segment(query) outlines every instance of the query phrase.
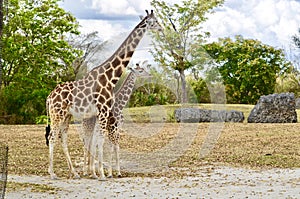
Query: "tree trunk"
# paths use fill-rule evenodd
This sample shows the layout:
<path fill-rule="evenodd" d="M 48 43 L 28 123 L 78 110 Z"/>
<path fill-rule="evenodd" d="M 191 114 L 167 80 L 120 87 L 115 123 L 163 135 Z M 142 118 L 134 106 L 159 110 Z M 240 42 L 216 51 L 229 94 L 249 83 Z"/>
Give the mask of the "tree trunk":
<path fill-rule="evenodd" d="M 174 103 L 180 103 L 181 101 L 180 86 L 180 76 L 176 74 L 178 73 L 176 72 L 174 73 L 174 77 L 176 80 L 176 87 L 175 85 L 176 91 L 176 102 Z"/>
<path fill-rule="evenodd" d="M 3 46 L 2 41 L 3 25 L 3 3 L 4 5 L 3 1 L 5 0 L 0 0 L 0 91 L 2 87 L 2 66 L 3 68 L 2 63 L 2 50 Z"/>
<path fill-rule="evenodd" d="M 186 82 L 184 71 L 185 70 L 180 70 L 179 73 L 180 73 L 181 85 L 182 90 L 181 103 L 183 104 L 188 102 L 187 97 Z"/>

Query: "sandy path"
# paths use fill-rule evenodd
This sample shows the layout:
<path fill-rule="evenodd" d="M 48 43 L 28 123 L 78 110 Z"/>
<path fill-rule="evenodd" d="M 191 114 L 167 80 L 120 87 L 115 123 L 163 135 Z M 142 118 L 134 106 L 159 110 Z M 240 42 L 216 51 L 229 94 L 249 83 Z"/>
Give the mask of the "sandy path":
<path fill-rule="evenodd" d="M 6 199 L 26 198 L 77 198 L 81 199 L 86 198 L 146 198 L 300 198 L 300 169 L 282 169 L 262 170 L 258 171 L 239 168 L 223 167 L 220 166 L 216 167 L 204 167 L 191 177 L 183 177 L 182 179 L 168 178 L 142 178 L 140 177 L 130 178 L 110 179 L 106 181 L 101 181 L 89 179 L 69 180 L 71 179 L 50 180 L 49 177 L 31 176 L 9 176 L 9 181 L 28 183 L 46 184 L 50 186 L 61 188 L 55 194 L 31 192 L 30 189 L 19 191 L 6 193 Z"/>

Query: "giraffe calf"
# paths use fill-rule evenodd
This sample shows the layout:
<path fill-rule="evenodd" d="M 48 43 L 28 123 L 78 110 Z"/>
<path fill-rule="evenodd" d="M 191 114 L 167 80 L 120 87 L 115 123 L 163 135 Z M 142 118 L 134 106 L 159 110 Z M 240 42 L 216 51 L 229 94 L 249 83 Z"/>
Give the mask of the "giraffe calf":
<path fill-rule="evenodd" d="M 123 124 L 124 119 L 123 114 L 123 110 L 129 100 L 133 90 L 137 77 L 144 78 L 150 77 L 150 74 L 148 73 L 142 68 L 137 63 L 135 68 L 132 69 L 117 92 L 115 92 L 115 101 L 112 107 L 112 110 L 109 115 L 108 123 L 107 127 L 109 144 L 110 144 L 110 151 L 108 173 L 108 177 L 112 177 L 112 165 L 113 153 L 116 161 L 116 166 L 117 176 L 121 177 L 120 167 L 119 146 L 120 132 L 124 131 L 120 128 Z M 96 117 L 89 118 L 82 119 L 82 135 L 84 143 L 84 165 L 83 167 L 84 175 L 86 175 L 90 172 L 93 178 L 97 178 L 95 171 L 95 167 L 97 150 L 103 150 L 104 138 L 100 136 L 97 131 L 101 130 L 97 127 Z M 102 156 L 97 158 L 103 158 Z"/>

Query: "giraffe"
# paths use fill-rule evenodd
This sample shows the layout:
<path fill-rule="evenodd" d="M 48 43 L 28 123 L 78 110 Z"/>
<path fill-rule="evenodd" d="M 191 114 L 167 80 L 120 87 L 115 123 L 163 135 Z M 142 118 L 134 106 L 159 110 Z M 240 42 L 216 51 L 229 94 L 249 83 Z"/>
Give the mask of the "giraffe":
<path fill-rule="evenodd" d="M 137 46 L 147 30 L 160 30 L 161 27 L 154 15 L 153 10 L 152 9 L 150 14 L 146 9 L 147 16 L 143 18 L 139 24 L 135 27 L 129 35 L 112 56 L 103 63 L 92 70 L 82 79 L 57 85 L 47 98 L 46 103 L 46 107 L 48 111 L 51 123 L 46 129 L 46 140 L 48 140 L 49 148 L 49 166 L 48 170 L 51 179 L 58 179 L 53 169 L 54 148 L 57 137 L 61 139 L 62 148 L 67 160 L 70 176 L 71 178 L 72 174 L 74 178 L 80 178 L 80 177 L 73 167 L 70 155 L 68 150 L 67 135 L 70 120 L 72 116 L 78 119 L 89 118 L 93 116 L 97 116 L 96 129 L 98 129 L 96 135 L 102 139 L 98 139 L 102 143 L 98 143 L 99 149 L 98 155 L 100 180 L 104 180 L 105 178 L 103 167 L 103 135 L 108 134 L 107 126 L 113 103 L 114 103 L 113 90 L 116 84 L 130 60 Z"/>
<path fill-rule="evenodd" d="M 112 177 L 112 160 L 113 152 L 115 152 L 116 166 L 117 173 L 118 177 L 121 177 L 120 169 L 119 156 L 119 145 L 120 131 L 123 131 L 119 128 L 122 126 L 124 120 L 123 113 L 123 109 L 126 105 L 129 100 L 135 85 L 136 80 L 139 76 L 139 78 L 146 78 L 151 76 L 146 71 L 136 63 L 136 67 L 132 69 L 131 68 L 129 73 L 118 90 L 115 93 L 115 101 L 112 107 L 111 116 L 108 122 L 108 130 L 109 132 L 108 137 L 110 144 L 111 149 L 110 154 L 108 173 L 108 177 Z M 96 161 L 91 159 L 95 157 L 95 148 L 98 142 L 96 137 L 93 141 L 93 131 L 95 127 L 96 118 L 95 116 L 91 118 L 87 118 L 82 121 L 82 135 L 84 142 L 84 174 L 87 175 L 87 170 L 86 166 L 87 158 L 89 163 L 89 169 L 91 172 L 93 178 L 97 178 L 95 171 L 94 161 Z M 89 155 L 89 157 L 86 156 Z"/>

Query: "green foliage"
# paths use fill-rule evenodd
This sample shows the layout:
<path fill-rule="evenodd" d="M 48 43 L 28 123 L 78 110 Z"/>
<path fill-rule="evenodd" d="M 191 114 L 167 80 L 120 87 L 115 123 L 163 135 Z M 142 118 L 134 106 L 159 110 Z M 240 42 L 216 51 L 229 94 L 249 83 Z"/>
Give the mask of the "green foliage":
<path fill-rule="evenodd" d="M 72 63 L 75 58 L 80 55 L 80 52 L 70 47 L 68 43 L 64 40 L 64 36 L 68 34 L 79 34 L 77 21 L 71 14 L 66 12 L 58 6 L 58 0 L 43 0 L 39 1 L 27 0 L 11 0 L 8 6 L 8 13 L 5 18 L 2 42 L 3 46 L 2 53 L 3 57 L 2 70 L 3 74 L 1 92 L 1 99 L 7 103 L 1 103 L 2 114 L 13 115 L 17 115 L 16 123 L 34 123 L 35 117 L 45 113 L 45 100 L 47 96 L 57 83 L 75 79 Z"/>
<path fill-rule="evenodd" d="M 206 83 L 204 79 L 200 78 L 197 80 L 189 80 L 190 83 L 193 91 L 197 97 L 198 104 L 199 103 L 207 103 L 211 102 L 210 98 L 210 94 Z"/>
<path fill-rule="evenodd" d="M 251 104 L 256 103 L 260 96 L 272 93 L 274 92 L 277 77 L 291 68 L 291 64 L 285 59 L 283 52 L 272 47 L 264 44 L 257 40 L 245 39 L 241 36 L 236 36 L 234 40 L 227 38 L 221 39 L 217 42 L 205 45 L 204 47 L 207 52 L 214 60 L 218 64 L 217 69 L 220 73 L 226 87 L 227 99 L 229 103 L 234 103 Z"/>
<path fill-rule="evenodd" d="M 132 107 L 148 106 L 157 105 L 164 105 L 168 104 L 175 103 L 176 99 L 176 98 L 175 94 L 166 87 L 164 85 L 153 83 L 148 83 L 138 88 L 132 95 L 129 102 L 129 106 Z"/>
<path fill-rule="evenodd" d="M 71 48 L 64 39 L 64 35 L 67 33 L 71 33 L 78 34 L 78 24 L 73 16 L 61 9 L 57 4 L 58 0 L 43 0 L 38 2 L 29 0 L 21 0 L 17 1 L 12 1 L 9 5 L 9 14 L 5 20 L 5 24 L 3 34 L 3 82 L 6 87 L 11 83 L 18 81 L 35 81 L 38 75 L 48 79 L 48 76 L 53 76 L 60 81 L 66 81 L 62 78 L 70 77 L 74 79 L 71 66 L 72 62 L 79 52 L 76 50 Z"/>
<path fill-rule="evenodd" d="M 155 33 L 155 42 L 153 42 L 154 49 L 152 53 L 156 62 L 160 63 L 164 67 L 169 69 L 178 71 L 180 76 L 182 93 L 182 102 L 187 103 L 187 95 L 185 74 L 184 71 L 193 67 L 192 60 L 192 56 L 195 52 L 197 48 L 196 47 L 203 43 L 205 39 L 210 33 L 202 31 L 201 23 L 207 20 L 206 14 L 211 13 L 213 8 L 223 3 L 223 0 L 200 0 L 196 1 L 190 0 L 185 0 L 178 4 L 170 5 L 163 1 L 152 0 L 151 5 L 155 8 L 155 13 L 163 28 L 163 31 Z"/>
<path fill-rule="evenodd" d="M 35 122 L 37 124 L 47 124 L 48 117 L 46 116 L 48 115 L 43 115 L 36 117 Z"/>
<path fill-rule="evenodd" d="M 300 80 L 300 76 L 298 71 L 293 71 L 293 72 L 281 75 L 276 79 L 275 92 L 278 93 L 290 92 L 295 94 L 295 97 L 300 97 L 300 83 L 299 85 Z"/>

